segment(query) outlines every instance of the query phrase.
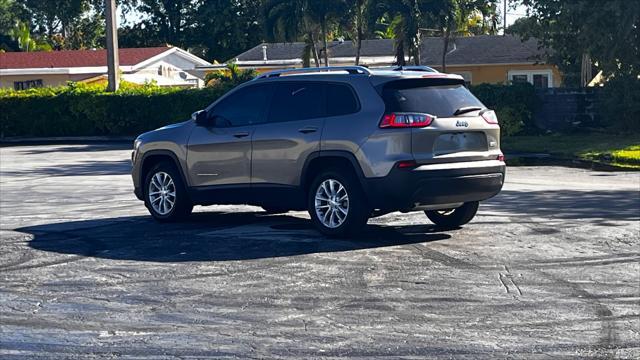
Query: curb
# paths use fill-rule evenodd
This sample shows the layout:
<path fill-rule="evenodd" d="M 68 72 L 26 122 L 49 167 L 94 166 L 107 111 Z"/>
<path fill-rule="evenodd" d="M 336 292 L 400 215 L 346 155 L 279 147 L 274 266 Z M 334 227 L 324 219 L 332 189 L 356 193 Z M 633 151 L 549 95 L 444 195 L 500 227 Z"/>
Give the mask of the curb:
<path fill-rule="evenodd" d="M 597 161 L 555 156 L 550 154 L 542 153 L 508 153 L 504 155 L 508 166 L 552 166 L 550 165 L 587 169 L 597 171 L 615 171 L 636 172 L 640 171 L 640 169 L 625 167 Z"/>
<path fill-rule="evenodd" d="M 38 145 L 78 144 L 109 143 L 128 143 L 132 144 L 136 137 L 126 136 L 88 136 L 86 137 L 33 137 L 29 138 L 21 137 L 12 137 L 0 139 L 0 147 L 13 146 Z"/>

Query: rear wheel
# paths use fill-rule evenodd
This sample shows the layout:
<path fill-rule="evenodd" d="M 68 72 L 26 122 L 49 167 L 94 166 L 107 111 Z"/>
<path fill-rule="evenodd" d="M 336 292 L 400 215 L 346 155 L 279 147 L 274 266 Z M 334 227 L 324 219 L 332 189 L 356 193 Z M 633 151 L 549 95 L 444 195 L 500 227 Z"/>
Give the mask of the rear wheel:
<path fill-rule="evenodd" d="M 368 206 L 363 192 L 357 179 L 351 174 L 345 174 L 341 171 L 335 170 L 329 170 L 318 175 L 311 185 L 308 195 L 308 209 L 312 222 L 320 232 L 326 235 L 339 237 L 353 235 L 363 228 L 368 219 Z"/>
<path fill-rule="evenodd" d="M 190 214 L 193 208 L 180 174 L 173 163 L 167 162 L 160 162 L 151 169 L 147 175 L 145 181 L 145 194 L 144 192 L 145 205 L 153 217 L 160 222 L 169 222 L 182 219 Z"/>
<path fill-rule="evenodd" d="M 425 211 L 426 216 L 436 225 L 449 228 L 450 227 L 457 227 L 465 224 L 469 222 L 473 219 L 477 212 L 479 205 L 478 200 L 473 202 L 468 202 L 457 208 L 441 210 L 429 210 Z"/>

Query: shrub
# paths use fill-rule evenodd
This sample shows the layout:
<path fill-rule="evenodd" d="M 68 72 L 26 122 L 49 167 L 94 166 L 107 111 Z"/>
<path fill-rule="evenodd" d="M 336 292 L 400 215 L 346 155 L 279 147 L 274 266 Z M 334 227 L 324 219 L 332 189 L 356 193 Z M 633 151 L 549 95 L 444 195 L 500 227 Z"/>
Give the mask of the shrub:
<path fill-rule="evenodd" d="M 521 132 L 524 126 L 524 123 L 522 119 L 522 112 L 508 106 L 504 107 L 500 107 L 496 112 L 500 123 L 501 133 L 504 136 L 510 136 L 515 135 Z"/>
<path fill-rule="evenodd" d="M 607 81 L 602 90 L 601 97 L 601 116 L 610 127 L 614 130 L 624 132 L 640 132 L 640 79 L 629 76 L 626 77 L 615 77 Z"/>
<path fill-rule="evenodd" d="M 132 136 L 166 125 L 188 119 L 193 111 L 206 107 L 229 89 L 229 85 L 200 89 L 162 88 L 150 85 L 140 86 L 125 85 L 116 93 L 105 92 L 103 86 L 70 83 L 67 87 L 31 89 L 24 91 L 0 91 L 0 136 L 5 137 L 19 136 L 34 137 L 67 136 L 92 136 L 99 135 Z"/>
<path fill-rule="evenodd" d="M 496 111 L 501 127 L 503 135 L 507 136 L 519 134 L 535 134 L 539 132 L 534 122 L 533 114 L 540 101 L 535 92 L 535 88 L 530 83 L 518 83 L 512 85 L 490 84 L 482 84 L 469 87 L 471 92 L 488 107 Z"/>
<path fill-rule="evenodd" d="M 90 85 L 78 83 L 70 83 L 64 87 L 31 89 L 23 91 L 0 90 L 0 137 L 10 137 L 93 136 L 97 135 L 132 136 L 172 123 L 188 119 L 191 113 L 208 105 L 236 85 L 252 78 L 254 73 L 235 71 L 238 69 L 230 69 L 226 74 L 210 75 L 209 80 L 218 79 L 213 86 L 200 89 L 161 88 L 154 85 L 140 85 L 124 83 L 117 93 L 106 93 L 103 85 Z M 471 87 L 471 91 L 488 107 L 496 110 L 505 136 L 535 132 L 532 114 L 538 100 L 532 86 L 528 84 L 504 85 L 483 84 Z"/>

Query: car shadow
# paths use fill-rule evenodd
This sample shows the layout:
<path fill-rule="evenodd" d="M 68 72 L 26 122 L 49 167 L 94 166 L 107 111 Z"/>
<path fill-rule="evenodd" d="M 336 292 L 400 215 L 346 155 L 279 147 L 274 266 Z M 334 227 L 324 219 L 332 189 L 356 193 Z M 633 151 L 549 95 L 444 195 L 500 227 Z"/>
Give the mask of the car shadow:
<path fill-rule="evenodd" d="M 309 220 L 289 215 L 267 215 L 261 212 L 208 212 L 193 214 L 185 223 L 159 224 L 147 216 L 125 217 L 49 224 L 25 227 L 15 230 L 34 235 L 28 246 L 34 249 L 50 252 L 108 259 L 159 262 L 215 261 L 247 260 L 366 249 L 429 242 L 450 239 L 450 235 L 431 225 L 411 225 L 402 227 L 370 225 L 355 237 L 342 239 L 324 237 L 315 230 Z"/>
<path fill-rule="evenodd" d="M 0 173 L 5 176 L 93 176 L 116 175 L 123 175 L 130 174 L 132 166 L 130 160 L 126 159 L 124 160 L 111 161 L 99 160 L 92 160 L 71 164 L 66 164 L 51 166 L 44 166 L 30 169 L 20 170 L 5 170 Z"/>
<path fill-rule="evenodd" d="M 25 155 L 40 155 L 52 153 L 90 153 L 108 151 L 133 150 L 133 141 L 129 142 L 100 144 L 69 144 L 51 145 L 43 147 L 36 147 L 25 149 L 18 150 L 18 154 Z"/>
<path fill-rule="evenodd" d="M 618 190 L 613 189 L 604 191 L 551 190 L 539 191 L 523 191 L 503 190 L 495 197 L 481 204 L 483 209 L 508 213 L 513 216 L 535 216 L 569 220 L 573 219 L 580 220 L 600 221 L 611 220 L 633 221 L 640 220 L 640 192 L 632 190 Z"/>

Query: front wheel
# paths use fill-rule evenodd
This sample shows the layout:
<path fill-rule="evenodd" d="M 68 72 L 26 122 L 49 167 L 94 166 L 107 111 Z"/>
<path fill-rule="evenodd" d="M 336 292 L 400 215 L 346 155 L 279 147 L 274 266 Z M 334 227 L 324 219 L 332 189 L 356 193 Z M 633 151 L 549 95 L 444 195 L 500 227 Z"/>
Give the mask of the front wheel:
<path fill-rule="evenodd" d="M 473 219 L 477 212 L 479 205 L 478 201 L 465 203 L 459 207 L 454 209 L 438 210 L 429 210 L 425 211 L 426 216 L 436 225 L 448 228 L 458 227 L 467 223 Z"/>
<path fill-rule="evenodd" d="M 186 189 L 182 181 L 180 174 L 173 164 L 168 162 L 161 162 L 154 166 L 147 175 L 145 181 L 145 205 L 153 217 L 160 222 L 169 222 L 179 220 L 185 217 L 191 213 L 193 206 L 188 197 Z"/>
<path fill-rule="evenodd" d="M 337 170 L 329 170 L 318 175 L 311 185 L 308 195 L 308 211 L 312 221 L 318 230 L 325 235 L 339 237 L 353 235 L 363 228 L 366 224 L 369 212 L 364 194 L 357 179 L 350 174 Z"/>

